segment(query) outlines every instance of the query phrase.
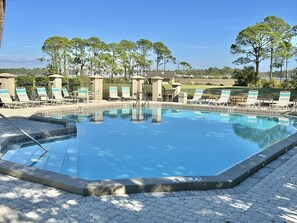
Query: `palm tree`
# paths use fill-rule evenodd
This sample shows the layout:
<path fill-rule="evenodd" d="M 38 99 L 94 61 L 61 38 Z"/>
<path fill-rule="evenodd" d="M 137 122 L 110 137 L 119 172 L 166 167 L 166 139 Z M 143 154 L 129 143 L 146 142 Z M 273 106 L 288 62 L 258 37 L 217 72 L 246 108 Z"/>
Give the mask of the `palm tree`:
<path fill-rule="evenodd" d="M 0 0 L 0 46 L 1 48 L 2 38 L 4 26 L 5 9 L 6 4 L 6 0 Z"/>

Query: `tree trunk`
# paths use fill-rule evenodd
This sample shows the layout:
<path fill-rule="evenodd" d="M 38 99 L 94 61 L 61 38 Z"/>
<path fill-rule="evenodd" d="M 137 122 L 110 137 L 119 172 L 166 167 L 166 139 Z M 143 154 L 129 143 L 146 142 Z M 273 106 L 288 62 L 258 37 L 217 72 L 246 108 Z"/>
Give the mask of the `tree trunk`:
<path fill-rule="evenodd" d="M 126 80 L 128 79 L 127 76 L 127 68 L 128 67 L 124 66 L 124 76 Z"/>
<path fill-rule="evenodd" d="M 258 58 L 256 56 L 255 66 L 256 64 L 256 77 L 258 80 L 259 76 L 259 66 L 260 62 Z"/>
<path fill-rule="evenodd" d="M 285 67 L 285 71 L 286 69 L 285 74 L 285 78 L 287 81 L 288 75 L 288 58 L 286 58 Z"/>
<path fill-rule="evenodd" d="M 0 47 L 1 49 L 2 37 L 4 28 L 4 24 L 5 10 L 6 0 L 0 0 Z"/>
<path fill-rule="evenodd" d="M 270 64 L 270 70 L 269 75 L 269 79 L 272 80 L 272 76 L 273 62 L 273 48 L 271 48 Z"/>
<path fill-rule="evenodd" d="M 94 69 L 93 66 L 94 68 L 93 63 L 91 60 L 90 65 L 90 76 L 93 76 L 94 74 Z"/>

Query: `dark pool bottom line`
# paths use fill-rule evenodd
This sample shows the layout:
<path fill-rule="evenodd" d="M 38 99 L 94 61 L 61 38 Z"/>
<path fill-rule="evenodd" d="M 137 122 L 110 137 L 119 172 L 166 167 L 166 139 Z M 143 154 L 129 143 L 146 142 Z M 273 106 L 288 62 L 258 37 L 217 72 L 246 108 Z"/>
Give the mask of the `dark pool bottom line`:
<path fill-rule="evenodd" d="M 246 160 L 215 176 L 179 176 L 173 177 L 151 178 L 127 179 L 89 181 L 75 178 L 65 175 L 44 170 L 41 170 L 13 163 L 8 161 L 0 160 L 0 172 L 9 175 L 25 180 L 50 186 L 73 193 L 86 196 L 98 196 L 112 194 L 125 194 L 145 192 L 160 192 L 181 191 L 192 190 L 215 189 L 222 189 L 231 188 L 238 184 L 261 168 L 268 164 L 270 162 L 297 145 L 297 133 L 292 135 L 260 152 Z"/>

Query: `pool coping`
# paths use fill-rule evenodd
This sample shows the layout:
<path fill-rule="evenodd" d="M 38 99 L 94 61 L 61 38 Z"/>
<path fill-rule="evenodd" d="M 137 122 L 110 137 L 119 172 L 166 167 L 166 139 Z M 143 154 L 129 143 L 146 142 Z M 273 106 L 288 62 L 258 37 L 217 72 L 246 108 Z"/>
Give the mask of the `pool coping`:
<path fill-rule="evenodd" d="M 297 145 L 297 133 L 296 133 L 258 153 L 215 176 L 178 176 L 154 178 L 140 178 L 91 181 L 72 177 L 50 171 L 37 169 L 33 167 L 28 167 L 8 161 L 0 160 L 0 172 L 9 175 L 33 182 L 39 183 L 50 186 L 70 192 L 86 196 L 98 196 L 110 194 L 124 194 L 144 192 L 165 192 L 187 190 L 218 189 L 222 189 L 231 188 L 238 184 L 264 166 Z M 76 128 L 74 122 L 53 119 L 44 116 L 64 113 L 93 111 L 97 109 L 120 108 L 127 108 L 131 107 L 131 103 L 109 103 L 102 105 L 91 105 L 83 107 L 69 108 L 64 108 L 57 111 L 53 108 L 32 115 L 29 119 L 64 125 L 64 128 L 57 130 L 52 130 L 46 133 L 42 132 L 33 134 L 33 136 L 39 139 L 57 135 L 64 136 L 62 135 L 76 134 Z M 262 115 L 268 114 L 271 115 L 280 115 L 284 111 L 265 111 L 271 113 L 266 113 L 262 110 L 254 109 L 243 112 L 242 109 L 233 108 L 220 106 L 203 106 L 189 105 L 174 103 L 153 103 L 152 107 L 184 109 L 190 109 L 202 111 L 216 111 L 236 113 L 250 113 Z M 24 137 L 19 135 L 7 138 L 0 146 L 0 150 L 9 144 L 24 141 Z"/>

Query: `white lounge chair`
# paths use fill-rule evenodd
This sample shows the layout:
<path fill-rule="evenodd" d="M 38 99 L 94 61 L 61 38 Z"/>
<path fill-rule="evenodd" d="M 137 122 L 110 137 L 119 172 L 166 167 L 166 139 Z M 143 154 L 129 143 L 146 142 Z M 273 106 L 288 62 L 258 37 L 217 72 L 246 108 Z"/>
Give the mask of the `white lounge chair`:
<path fill-rule="evenodd" d="M 258 102 L 258 91 L 256 90 L 250 90 L 248 93 L 248 94 L 247 98 L 245 102 L 241 102 L 236 105 L 243 106 L 248 106 L 252 107 L 256 105 Z"/>
<path fill-rule="evenodd" d="M 81 88 L 77 90 L 77 94 L 76 99 L 79 101 L 84 101 L 82 102 L 87 101 L 88 103 L 89 99 L 89 90 L 86 88 Z"/>
<path fill-rule="evenodd" d="M 281 91 L 279 95 L 279 100 L 270 105 L 272 109 L 273 108 L 289 108 L 290 102 L 290 98 L 291 92 L 289 91 Z"/>
<path fill-rule="evenodd" d="M 45 87 L 37 87 L 36 89 L 38 97 L 38 100 L 43 102 L 45 103 L 49 103 L 54 104 L 52 103 L 58 104 L 62 104 L 63 102 L 64 101 L 54 99 L 50 99 L 46 91 Z"/>
<path fill-rule="evenodd" d="M 28 107 L 28 103 L 27 102 L 13 101 L 11 97 L 10 96 L 8 89 L 0 89 L 0 99 L 3 104 L 4 107 L 11 108 L 21 108 Z"/>
<path fill-rule="evenodd" d="M 209 103 L 216 105 L 227 105 L 229 101 L 230 97 L 231 90 L 222 90 L 221 93 L 220 98 L 218 100 L 212 101 Z"/>
<path fill-rule="evenodd" d="M 128 86 L 122 86 L 122 100 L 134 100 L 134 99 L 131 95 L 130 91 L 130 87 Z"/>
<path fill-rule="evenodd" d="M 62 102 L 67 102 L 65 103 L 69 102 L 72 103 L 70 102 L 74 103 L 78 101 L 77 99 L 63 98 L 61 91 L 61 89 L 59 88 L 52 88 L 52 94 L 54 98 L 54 99 L 59 100 Z"/>
<path fill-rule="evenodd" d="M 30 105 L 33 106 L 38 105 L 36 106 L 43 104 L 43 102 L 41 101 L 36 101 L 30 100 L 28 96 L 25 88 L 23 87 L 17 87 L 16 90 L 16 95 L 19 101 L 25 103 L 27 103 L 29 107 Z"/>
<path fill-rule="evenodd" d="M 107 99 L 112 100 L 119 100 L 120 98 L 118 95 L 118 91 L 116 86 L 110 86 L 109 89 L 109 98 Z"/>
<path fill-rule="evenodd" d="M 201 89 L 195 89 L 195 93 L 194 94 L 193 99 L 190 99 L 186 101 L 189 103 L 193 103 L 191 104 L 197 103 L 201 103 L 202 96 L 203 94 L 203 90 Z"/>
<path fill-rule="evenodd" d="M 68 88 L 62 88 L 63 97 L 66 98 L 74 99 L 75 97 L 73 93 L 69 93 L 67 89 Z"/>

